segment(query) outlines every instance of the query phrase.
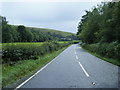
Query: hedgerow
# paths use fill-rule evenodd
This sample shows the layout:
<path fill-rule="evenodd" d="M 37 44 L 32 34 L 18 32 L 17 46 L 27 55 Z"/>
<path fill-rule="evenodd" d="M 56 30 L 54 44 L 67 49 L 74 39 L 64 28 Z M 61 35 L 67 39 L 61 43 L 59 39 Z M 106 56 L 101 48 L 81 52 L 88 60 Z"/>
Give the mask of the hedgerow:
<path fill-rule="evenodd" d="M 61 43 L 54 41 L 50 42 L 45 42 L 42 44 L 31 44 L 33 43 L 27 44 L 25 46 L 24 42 L 22 45 L 21 43 L 19 44 L 12 43 L 12 44 L 10 43 L 3 45 L 2 50 L 2 63 L 14 64 L 15 62 L 23 60 L 28 60 L 32 59 L 35 60 L 39 58 L 39 57 L 44 55 L 48 53 L 50 53 L 57 50 L 61 49 L 61 48 L 69 45 L 70 44 L 69 42 L 65 43 Z"/>
<path fill-rule="evenodd" d="M 87 44 L 83 43 L 82 46 L 84 48 L 90 51 L 103 56 L 110 58 L 112 58 L 120 60 L 120 44 L 116 42 L 111 42 L 113 43 L 103 43 L 99 44 L 101 43 L 93 44 Z"/>

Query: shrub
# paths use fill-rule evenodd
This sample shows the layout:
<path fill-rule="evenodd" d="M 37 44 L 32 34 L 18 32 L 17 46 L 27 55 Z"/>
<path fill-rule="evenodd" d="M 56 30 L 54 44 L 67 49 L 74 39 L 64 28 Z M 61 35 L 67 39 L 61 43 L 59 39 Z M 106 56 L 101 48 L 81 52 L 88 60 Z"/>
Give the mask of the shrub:
<path fill-rule="evenodd" d="M 103 43 L 91 44 L 87 44 L 83 43 L 82 46 L 84 48 L 90 51 L 101 55 L 106 57 L 111 58 L 120 59 L 120 44 L 117 42 L 114 42 L 110 43 Z"/>
<path fill-rule="evenodd" d="M 38 43 L 34 44 L 30 43 L 28 45 L 28 43 L 26 44 L 22 43 L 24 44 L 18 43 L 19 44 L 13 43 L 3 44 L 2 53 L 2 63 L 9 63 L 13 62 L 11 63 L 16 62 L 22 60 L 26 60 L 33 59 L 35 60 L 39 58 L 39 56 L 46 55 L 44 54 L 50 53 L 57 50 L 62 48 L 63 47 L 67 46 L 71 43 L 66 42 L 68 43 L 61 43 L 54 41 L 50 42 L 45 42 L 42 44 Z"/>

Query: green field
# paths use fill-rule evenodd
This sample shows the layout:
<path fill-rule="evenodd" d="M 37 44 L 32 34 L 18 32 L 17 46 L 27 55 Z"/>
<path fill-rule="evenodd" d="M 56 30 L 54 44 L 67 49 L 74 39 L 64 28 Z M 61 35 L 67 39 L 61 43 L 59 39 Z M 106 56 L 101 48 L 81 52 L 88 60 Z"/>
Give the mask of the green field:
<path fill-rule="evenodd" d="M 12 45 L 41 45 L 47 42 L 15 42 L 13 43 L 0 43 L 0 46 L 2 46 L 9 45 L 7 46 Z M 58 43 L 67 43 L 72 41 L 58 41 Z M 74 40 L 77 41 L 79 40 Z M 74 42 L 74 41 L 73 40 L 73 42 Z"/>
<path fill-rule="evenodd" d="M 17 42 L 15 43 L 2 43 L 3 47 L 5 45 L 31 45 L 29 44 L 36 45 L 40 45 L 41 43 L 41 45 L 46 42 Z"/>

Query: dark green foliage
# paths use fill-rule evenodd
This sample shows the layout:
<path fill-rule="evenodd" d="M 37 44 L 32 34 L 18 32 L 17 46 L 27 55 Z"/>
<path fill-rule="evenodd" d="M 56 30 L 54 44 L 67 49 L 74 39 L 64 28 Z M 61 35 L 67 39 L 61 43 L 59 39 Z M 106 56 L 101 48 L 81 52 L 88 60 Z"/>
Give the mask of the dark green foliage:
<path fill-rule="evenodd" d="M 19 26 L 18 25 L 17 30 L 19 34 L 18 38 L 19 36 L 18 40 L 21 42 L 25 42 L 27 39 L 27 38 L 26 36 L 27 32 L 24 26 Z"/>
<path fill-rule="evenodd" d="M 69 45 L 70 44 L 72 44 L 68 42 L 64 43 L 61 43 L 54 41 L 50 42 L 45 42 L 41 44 L 40 43 L 36 44 L 31 44 L 33 43 L 28 44 L 20 43 L 21 44 L 17 43 L 19 44 L 13 43 L 14 44 L 10 43 L 3 45 L 2 54 L 3 54 L 2 57 L 3 60 L 2 63 L 6 63 L 10 64 L 9 63 L 11 64 L 18 61 L 23 60 L 27 60 L 34 59 L 34 60 L 38 59 L 39 56 L 42 56 L 48 53 L 50 53 L 54 51 L 58 50 Z"/>
<path fill-rule="evenodd" d="M 108 43 L 113 42 L 115 41 L 120 42 L 120 14 L 119 9 L 120 11 L 120 2 L 109 2 L 107 3 L 103 3 L 100 5 L 97 6 L 99 7 L 95 7 L 90 11 L 86 11 L 86 15 L 83 16 L 81 21 L 78 26 L 78 30 L 77 34 L 78 36 L 83 42 L 91 44 L 89 43 L 96 43 L 100 42 L 103 43 L 107 42 Z"/>
<path fill-rule="evenodd" d="M 7 22 L 5 17 L 2 17 L 2 40 L 3 42 L 12 42 L 13 41 L 13 37 L 17 37 L 15 36 L 16 33 L 14 29 L 12 30 L 12 28 L 11 25 L 9 25 L 7 24 L 8 22 Z M 11 31 L 12 30 L 12 31 Z"/>
<path fill-rule="evenodd" d="M 106 43 L 98 44 L 100 43 L 96 44 L 84 44 L 86 43 L 82 44 L 82 47 L 87 49 L 88 50 L 92 52 L 94 52 L 100 55 L 110 58 L 114 58 L 118 60 L 120 60 L 120 44 L 116 42 L 111 42 L 113 43 Z"/>
<path fill-rule="evenodd" d="M 102 3 L 96 7 L 94 7 L 91 11 L 87 11 L 86 13 L 87 14 L 83 16 L 81 22 L 79 22 L 77 36 L 81 39 L 84 44 L 82 44 L 83 48 L 84 48 L 92 52 L 105 57 L 114 59 L 119 60 L 120 60 L 120 2 L 108 2 L 106 3 Z"/>

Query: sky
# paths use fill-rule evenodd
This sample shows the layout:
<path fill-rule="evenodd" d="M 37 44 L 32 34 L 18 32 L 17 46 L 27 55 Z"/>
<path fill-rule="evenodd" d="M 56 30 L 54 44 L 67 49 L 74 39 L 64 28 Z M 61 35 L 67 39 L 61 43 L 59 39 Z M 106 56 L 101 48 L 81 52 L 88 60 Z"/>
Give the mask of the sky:
<path fill-rule="evenodd" d="M 0 15 L 5 16 L 10 24 L 15 25 L 23 25 L 33 27 L 44 28 L 48 28 L 58 30 L 69 32 L 76 33 L 77 31 L 78 22 L 80 21 L 81 17 L 85 14 L 85 10 L 90 10 L 94 7 L 92 6 L 96 6 L 101 2 L 1 2 L 0 5 L 1 3 Z"/>

